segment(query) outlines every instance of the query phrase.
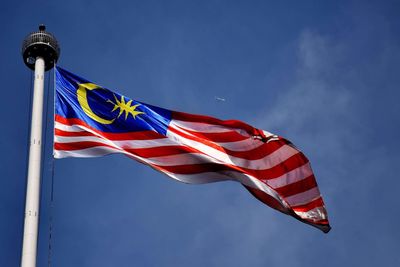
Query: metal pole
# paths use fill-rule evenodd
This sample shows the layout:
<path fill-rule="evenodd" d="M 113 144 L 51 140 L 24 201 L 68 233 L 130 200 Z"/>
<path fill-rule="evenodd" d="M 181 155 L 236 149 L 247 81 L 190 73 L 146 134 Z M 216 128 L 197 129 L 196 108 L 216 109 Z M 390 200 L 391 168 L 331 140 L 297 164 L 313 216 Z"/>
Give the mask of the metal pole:
<path fill-rule="evenodd" d="M 52 68 L 58 59 L 60 53 L 60 49 L 57 41 L 53 35 L 45 31 L 46 27 L 40 24 L 39 31 L 29 34 L 23 42 L 22 49 L 22 54 L 25 64 L 31 69 L 35 71 L 34 82 L 34 89 L 31 120 L 31 130 L 29 152 L 29 157 L 26 196 L 24 223 L 23 245 L 22 247 L 21 264 L 22 267 L 36 267 L 39 215 L 40 195 L 42 136 L 43 105 L 44 85 L 44 73 Z"/>
<path fill-rule="evenodd" d="M 36 58 L 35 67 L 34 88 L 32 112 L 29 158 L 25 211 L 23 243 L 21 265 L 23 267 L 35 267 L 36 265 L 39 212 L 40 188 L 41 151 L 42 147 L 42 133 L 43 103 L 44 81 L 44 77 L 45 63 L 43 58 L 39 57 Z"/>

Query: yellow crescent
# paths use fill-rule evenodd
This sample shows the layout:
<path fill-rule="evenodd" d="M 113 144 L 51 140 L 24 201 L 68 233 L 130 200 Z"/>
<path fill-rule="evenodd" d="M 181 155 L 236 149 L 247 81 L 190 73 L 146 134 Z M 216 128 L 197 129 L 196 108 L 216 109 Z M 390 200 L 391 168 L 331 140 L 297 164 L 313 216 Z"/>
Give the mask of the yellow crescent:
<path fill-rule="evenodd" d="M 89 105 L 87 97 L 87 90 L 102 89 L 102 88 L 92 83 L 82 83 L 84 84 L 79 84 L 79 86 L 77 90 L 77 98 L 80 105 L 85 114 L 91 118 L 92 119 L 102 124 L 110 124 L 116 119 L 108 120 L 100 117 L 93 112 Z"/>

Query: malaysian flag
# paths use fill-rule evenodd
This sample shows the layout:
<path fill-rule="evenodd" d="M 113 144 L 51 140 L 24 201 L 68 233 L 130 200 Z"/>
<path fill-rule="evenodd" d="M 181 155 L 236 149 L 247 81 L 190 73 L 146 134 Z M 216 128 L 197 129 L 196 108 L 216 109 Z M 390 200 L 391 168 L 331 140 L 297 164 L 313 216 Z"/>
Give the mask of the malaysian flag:
<path fill-rule="evenodd" d="M 330 230 L 326 209 L 309 162 L 302 152 L 284 138 L 256 128 L 237 120 L 222 120 L 206 116 L 173 111 L 130 99 L 91 82 L 61 68 L 56 66 L 55 122 L 54 139 L 54 158 L 77 157 L 96 157 L 114 153 L 122 153 L 163 173 L 183 183 L 198 184 L 229 180 L 239 182 L 258 199 L 269 206 L 326 232 Z"/>

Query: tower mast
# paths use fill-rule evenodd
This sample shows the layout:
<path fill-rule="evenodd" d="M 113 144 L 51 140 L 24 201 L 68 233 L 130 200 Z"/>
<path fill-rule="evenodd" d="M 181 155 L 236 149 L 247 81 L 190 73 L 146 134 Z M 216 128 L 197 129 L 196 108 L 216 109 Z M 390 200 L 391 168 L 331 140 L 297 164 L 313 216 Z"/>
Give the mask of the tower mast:
<path fill-rule="evenodd" d="M 44 72 L 51 69 L 59 58 L 60 50 L 58 43 L 54 36 L 46 31 L 46 27 L 40 24 L 39 31 L 29 34 L 23 42 L 22 49 L 22 56 L 27 67 L 34 71 L 34 86 L 33 101 L 31 119 L 31 127 L 29 151 L 29 160 L 27 182 L 25 211 L 24 226 L 23 243 L 21 261 L 21 267 L 36 267 L 37 245 L 38 233 L 39 211 L 41 168 L 42 132 L 43 106 L 44 80 Z"/>

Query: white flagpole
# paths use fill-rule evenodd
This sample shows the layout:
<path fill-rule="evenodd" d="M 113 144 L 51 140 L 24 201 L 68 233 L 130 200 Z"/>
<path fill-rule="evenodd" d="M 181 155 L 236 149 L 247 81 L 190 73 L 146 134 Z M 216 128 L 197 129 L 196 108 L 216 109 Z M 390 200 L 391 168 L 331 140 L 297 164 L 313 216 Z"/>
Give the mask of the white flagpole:
<path fill-rule="evenodd" d="M 35 69 L 34 88 L 32 112 L 29 158 L 26 197 L 24 227 L 23 244 L 21 266 L 26 267 L 31 267 L 36 266 L 37 243 L 38 231 L 40 188 L 41 149 L 42 151 L 42 120 L 44 81 L 44 58 L 38 57 L 35 62 Z"/>
<path fill-rule="evenodd" d="M 56 39 L 50 34 L 45 31 L 45 26 L 41 25 L 38 32 L 31 33 L 24 41 L 22 49 L 23 57 L 26 65 L 35 71 L 33 100 L 31 120 L 31 128 L 28 169 L 25 210 L 24 229 L 21 262 L 21 267 L 36 267 L 37 248 L 39 215 L 40 195 L 40 183 L 42 140 L 43 101 L 44 89 L 44 72 L 52 68 L 59 55 L 59 48 Z"/>

